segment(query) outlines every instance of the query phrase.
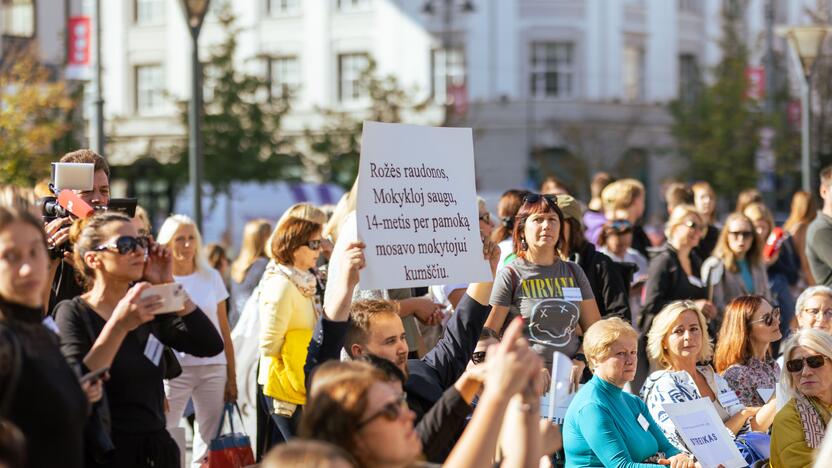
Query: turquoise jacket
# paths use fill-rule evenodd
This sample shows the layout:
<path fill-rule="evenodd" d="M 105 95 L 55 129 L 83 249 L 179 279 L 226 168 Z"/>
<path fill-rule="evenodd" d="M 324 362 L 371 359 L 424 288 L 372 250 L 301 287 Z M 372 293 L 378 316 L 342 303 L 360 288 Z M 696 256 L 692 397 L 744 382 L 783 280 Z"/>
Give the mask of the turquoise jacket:
<path fill-rule="evenodd" d="M 595 376 L 577 393 L 566 412 L 563 430 L 564 447 L 566 458 L 566 468 L 590 467 L 642 468 L 659 466 L 654 464 L 640 462 L 662 451 L 668 457 L 678 454 L 679 450 L 668 441 L 660 428 L 653 419 L 645 403 L 635 396 Z"/>

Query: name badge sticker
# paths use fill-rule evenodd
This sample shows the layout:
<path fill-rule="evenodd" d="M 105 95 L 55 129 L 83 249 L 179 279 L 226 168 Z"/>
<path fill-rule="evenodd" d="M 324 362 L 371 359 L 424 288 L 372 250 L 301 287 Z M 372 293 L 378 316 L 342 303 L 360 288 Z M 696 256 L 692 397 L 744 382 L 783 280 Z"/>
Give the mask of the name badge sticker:
<path fill-rule="evenodd" d="M 639 414 L 638 418 L 637 419 L 643 430 L 647 431 L 649 427 L 649 423 L 643 414 Z"/>
<path fill-rule="evenodd" d="M 723 408 L 727 409 L 732 406 L 739 404 L 739 399 L 735 391 L 728 391 L 720 394 L 718 399 L 720 403 Z"/>
<path fill-rule="evenodd" d="M 144 350 L 144 354 L 154 365 L 159 366 L 160 361 L 163 349 L 163 346 L 159 340 L 152 334 L 150 334 L 146 345 Z"/>
<path fill-rule="evenodd" d="M 562 289 L 563 295 L 563 299 L 567 301 L 572 301 L 579 302 L 583 300 L 580 288 L 574 287 L 563 287 Z"/>

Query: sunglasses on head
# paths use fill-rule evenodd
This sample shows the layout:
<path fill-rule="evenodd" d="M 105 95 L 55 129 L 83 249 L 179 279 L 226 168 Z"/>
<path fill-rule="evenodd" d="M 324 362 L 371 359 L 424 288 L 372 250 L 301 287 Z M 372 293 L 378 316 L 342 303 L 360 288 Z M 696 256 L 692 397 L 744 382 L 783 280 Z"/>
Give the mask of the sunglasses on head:
<path fill-rule="evenodd" d="M 789 372 L 794 373 L 798 373 L 802 371 L 804 367 L 804 363 L 813 369 L 817 369 L 825 365 L 826 357 L 821 355 L 815 355 L 803 358 L 793 359 L 786 362 L 786 367 Z"/>
<path fill-rule="evenodd" d="M 145 250 L 147 250 L 149 243 L 148 237 L 142 236 L 137 237 L 129 236 L 120 236 L 113 242 L 97 246 L 94 251 L 114 250 L 123 255 L 133 252 L 139 247 L 141 247 Z"/>
<path fill-rule="evenodd" d="M 322 239 L 314 239 L 316 240 L 311 240 L 304 244 L 312 250 L 317 250 L 321 248 L 322 243 Z"/>
<path fill-rule="evenodd" d="M 536 203 L 542 199 L 544 199 L 550 206 L 557 207 L 557 199 L 556 195 L 548 194 L 543 194 L 529 193 L 524 196 L 523 200 L 523 204 L 532 204 Z"/>
<path fill-rule="evenodd" d="M 402 411 L 408 409 L 407 398 L 407 393 L 402 393 L 397 399 L 386 404 L 377 412 L 358 424 L 356 429 L 360 429 L 379 417 L 383 417 L 390 422 L 396 421 L 400 416 Z"/>

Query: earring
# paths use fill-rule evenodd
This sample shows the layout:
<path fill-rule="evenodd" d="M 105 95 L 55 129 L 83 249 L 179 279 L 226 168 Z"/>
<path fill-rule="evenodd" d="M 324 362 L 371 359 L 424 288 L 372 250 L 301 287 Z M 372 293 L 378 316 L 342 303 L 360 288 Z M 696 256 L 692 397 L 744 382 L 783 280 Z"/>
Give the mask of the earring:
<path fill-rule="evenodd" d="M 528 250 L 528 245 L 525 239 L 521 239 L 521 249 L 525 251 L 526 250 Z"/>

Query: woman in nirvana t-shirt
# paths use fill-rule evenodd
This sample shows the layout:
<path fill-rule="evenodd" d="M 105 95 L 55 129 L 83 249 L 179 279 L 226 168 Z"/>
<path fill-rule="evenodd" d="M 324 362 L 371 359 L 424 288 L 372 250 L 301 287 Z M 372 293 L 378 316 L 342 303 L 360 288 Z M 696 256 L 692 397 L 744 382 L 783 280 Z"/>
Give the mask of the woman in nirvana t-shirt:
<path fill-rule="evenodd" d="M 490 302 L 493 308 L 484 326 L 495 331 L 503 331 L 511 319 L 521 316 L 526 324 L 526 335 L 533 347 L 544 359 L 548 368 L 552 368 L 552 353 L 557 350 L 573 360 L 572 381 L 577 382 L 585 366 L 585 359 L 580 351 L 580 344 L 576 331 L 579 325 L 584 331 L 601 317 L 589 283 L 582 269 L 574 263 L 560 259 L 558 249 L 562 241 L 563 216 L 554 196 L 530 194 L 525 197 L 514 223 L 513 241 L 516 258 L 497 273 Z"/>

